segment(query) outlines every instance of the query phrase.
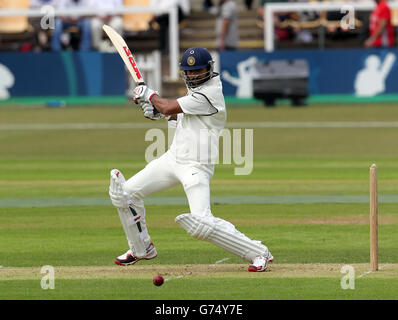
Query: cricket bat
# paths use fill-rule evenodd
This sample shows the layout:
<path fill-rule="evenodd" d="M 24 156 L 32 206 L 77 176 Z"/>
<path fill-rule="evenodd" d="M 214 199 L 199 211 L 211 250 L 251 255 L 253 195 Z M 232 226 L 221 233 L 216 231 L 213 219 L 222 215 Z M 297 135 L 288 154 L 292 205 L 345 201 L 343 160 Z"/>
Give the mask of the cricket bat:
<path fill-rule="evenodd" d="M 114 29 L 107 25 L 103 25 L 103 29 L 109 38 L 123 60 L 127 68 L 137 85 L 145 85 L 142 75 L 139 70 L 135 60 L 132 54 L 125 41 Z"/>
<path fill-rule="evenodd" d="M 121 57 L 125 64 L 127 68 L 137 85 L 145 85 L 141 72 L 139 70 L 133 55 L 127 45 L 125 41 L 114 29 L 107 25 L 103 25 L 103 29 L 109 38 Z M 158 111 L 154 106 L 154 114 L 158 113 Z M 135 101 L 136 105 L 138 103 Z"/>

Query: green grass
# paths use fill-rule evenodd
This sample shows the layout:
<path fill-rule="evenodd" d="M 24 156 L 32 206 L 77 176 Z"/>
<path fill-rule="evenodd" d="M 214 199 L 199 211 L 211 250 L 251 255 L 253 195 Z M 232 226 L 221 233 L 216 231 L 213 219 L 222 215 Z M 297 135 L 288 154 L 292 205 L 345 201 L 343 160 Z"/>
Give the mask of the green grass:
<path fill-rule="evenodd" d="M 208 281 L 201 279 L 176 279 L 166 283 L 160 287 L 152 286 L 152 279 L 135 279 L 111 280 L 107 279 L 89 280 L 60 280 L 56 281 L 54 290 L 42 290 L 38 281 L 24 280 L 3 281 L 0 285 L 0 299 L 69 299 L 73 300 L 77 298 L 88 300 L 116 299 L 143 300 L 186 300 L 188 292 L 195 291 L 196 299 L 206 300 L 215 296 L 221 300 L 251 300 L 254 296 L 258 300 L 293 300 L 306 298 L 311 300 L 330 299 L 346 300 L 355 299 L 369 299 L 376 300 L 383 299 L 396 300 L 395 290 L 398 284 L 398 279 L 367 279 L 357 280 L 355 284 L 355 290 L 341 290 L 339 279 L 320 278 L 314 279 L 268 279 L 264 277 L 247 279 L 225 278 Z M 250 290 L 251 296 L 247 297 L 247 291 L 241 288 L 246 288 Z"/>
<path fill-rule="evenodd" d="M 19 208 L 1 209 L 0 225 L 4 226 L 0 236 L 1 243 L 5 244 L 0 253 L 0 259 L 3 265 L 17 267 L 40 266 L 44 262 L 53 266 L 94 265 L 110 265 L 114 256 L 125 246 L 125 238 L 116 212 L 110 207 L 67 207 L 23 209 Z M 340 217 L 347 218 L 352 217 L 366 219 L 366 209 L 363 204 L 364 213 L 357 213 L 355 205 L 338 205 L 329 205 L 327 212 L 322 211 L 323 205 L 289 205 L 258 206 L 226 205 L 212 207 L 214 214 L 232 222 L 244 233 L 255 239 L 261 240 L 271 248 L 279 263 L 364 263 L 368 261 L 369 252 L 368 248 L 369 228 L 367 224 L 309 224 L 311 219 L 338 217 L 333 211 L 339 212 Z M 239 263 L 243 261 L 207 243 L 193 240 L 174 221 L 175 216 L 188 210 L 185 206 L 147 206 L 149 229 L 153 240 L 156 244 L 160 253 L 158 258 L 146 263 L 165 264 L 178 264 L 193 263 L 210 264 L 224 257 L 230 257 L 230 262 Z M 380 258 L 381 262 L 398 263 L 398 251 L 395 244 L 398 240 L 398 236 L 394 231 L 396 225 L 380 225 Z M 398 217 L 396 213 L 383 213 L 383 217 Z M 176 248 L 179 241 L 186 244 Z M 306 219 L 306 223 L 299 223 L 300 219 Z M 240 216 L 242 211 L 246 211 L 245 217 Z"/>
<path fill-rule="evenodd" d="M 114 257 L 124 252 L 127 245 L 116 210 L 110 205 L 66 206 L 61 203 L 48 207 L 27 207 L 1 206 L 2 201 L 15 200 L 93 198 L 104 199 L 108 197 L 109 171 L 116 166 L 128 177 L 145 166 L 144 153 L 150 142 L 144 140 L 146 129 L 84 130 L 0 130 L 0 269 L 0 299 L 300 299 L 397 299 L 397 276 L 392 275 L 388 264 L 398 264 L 398 232 L 398 150 L 396 146 L 397 128 L 261 128 L 254 131 L 254 170 L 250 176 L 234 176 L 235 165 L 218 165 L 211 185 L 212 196 L 230 196 L 240 199 L 250 196 L 264 197 L 315 196 L 367 196 L 369 188 L 369 165 L 377 163 L 379 170 L 379 195 L 397 195 L 397 201 L 379 204 L 379 261 L 386 268 L 356 280 L 356 290 L 341 290 L 338 266 L 349 264 L 368 264 L 369 258 L 368 203 L 334 203 L 276 204 L 213 204 L 212 211 L 214 215 L 230 221 L 240 230 L 252 238 L 262 240 L 271 250 L 275 258 L 271 271 L 254 275 L 245 271 L 246 262 L 210 244 L 193 239 L 173 221 L 176 216 L 189 210 L 187 205 L 171 205 L 151 203 L 146 206 L 149 231 L 159 253 L 156 259 L 138 263 L 143 268 L 152 268 L 143 276 L 135 275 L 134 266 L 125 269 L 132 277 L 112 278 L 100 274 L 94 279 L 56 278 L 56 290 L 41 290 L 39 269 L 43 265 L 112 268 Z M 304 108 L 279 107 L 271 109 L 254 106 L 230 109 L 228 116 L 230 122 L 253 122 L 392 121 L 398 117 L 398 107 L 389 104 L 367 105 L 317 105 Z M 8 108 L 0 107 L 0 127 L 5 124 L 98 123 L 147 122 L 133 106 L 69 107 L 58 109 L 36 108 Z M 183 278 L 172 279 L 161 287 L 151 285 L 152 270 L 173 264 L 177 273 L 188 266 L 203 264 L 209 266 L 227 257 L 223 265 L 242 264 L 243 270 L 233 274 L 205 273 L 196 276 L 185 272 Z M 326 276 L 295 276 L 291 270 L 288 277 L 280 273 L 281 268 L 297 263 L 304 272 L 309 265 L 330 264 L 335 270 Z M 23 279 L 2 274 L 14 269 L 37 268 L 38 272 Z M 184 193 L 181 185 L 154 195 L 160 197 L 183 197 Z"/>

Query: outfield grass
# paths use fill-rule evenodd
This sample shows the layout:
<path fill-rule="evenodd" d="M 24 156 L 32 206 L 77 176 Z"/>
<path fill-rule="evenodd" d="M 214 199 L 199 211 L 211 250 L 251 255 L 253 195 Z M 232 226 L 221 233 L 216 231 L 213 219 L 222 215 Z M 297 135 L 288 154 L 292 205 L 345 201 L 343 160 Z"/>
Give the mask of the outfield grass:
<path fill-rule="evenodd" d="M 108 200 L 109 171 L 117 166 L 128 177 L 145 166 L 144 153 L 150 142 L 144 140 L 146 129 L 21 129 L 20 125 L 99 123 L 118 124 L 122 123 L 159 124 L 145 120 L 134 106 L 110 106 L 106 107 L 68 107 L 61 109 L 0 107 L 0 299 L 397 299 L 398 269 L 398 232 L 398 149 L 396 143 L 398 127 L 332 128 L 328 127 L 302 128 L 254 128 L 254 170 L 250 176 L 234 176 L 235 164 L 218 165 L 211 186 L 213 199 L 212 210 L 214 214 L 235 224 L 238 229 L 254 239 L 262 240 L 271 250 L 275 260 L 269 271 L 259 274 L 248 273 L 244 261 L 210 244 L 193 239 L 173 221 L 177 215 L 188 211 L 181 185 L 151 196 L 146 207 L 149 230 L 159 254 L 156 259 L 125 268 L 119 268 L 113 264 L 114 257 L 126 251 L 126 241 L 117 213 Z M 398 106 L 386 105 L 313 106 L 304 108 L 279 107 L 272 110 L 256 106 L 229 109 L 228 122 L 302 123 L 307 122 L 390 122 L 398 117 Z M 369 182 L 369 165 L 377 163 L 379 170 L 380 217 L 379 246 L 380 271 L 367 274 L 369 258 L 368 194 Z M 344 290 L 340 288 L 341 268 L 344 264 L 354 265 L 356 272 L 356 290 Z M 40 266 L 55 266 L 56 290 L 41 290 L 40 285 Z M 171 279 L 161 287 L 152 286 L 151 277 L 160 271 Z M 196 272 L 198 266 L 203 267 L 203 272 Z"/>

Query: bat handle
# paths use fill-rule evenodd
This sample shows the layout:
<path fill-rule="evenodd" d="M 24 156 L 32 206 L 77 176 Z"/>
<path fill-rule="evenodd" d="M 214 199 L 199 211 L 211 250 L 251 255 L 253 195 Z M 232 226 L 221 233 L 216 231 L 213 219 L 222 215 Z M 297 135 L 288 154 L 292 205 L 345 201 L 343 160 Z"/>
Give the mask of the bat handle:
<path fill-rule="evenodd" d="M 142 85 L 146 85 L 145 82 L 142 81 L 140 82 L 137 83 L 136 81 L 137 86 Z M 134 99 L 134 103 L 137 104 L 138 104 L 138 101 Z"/>

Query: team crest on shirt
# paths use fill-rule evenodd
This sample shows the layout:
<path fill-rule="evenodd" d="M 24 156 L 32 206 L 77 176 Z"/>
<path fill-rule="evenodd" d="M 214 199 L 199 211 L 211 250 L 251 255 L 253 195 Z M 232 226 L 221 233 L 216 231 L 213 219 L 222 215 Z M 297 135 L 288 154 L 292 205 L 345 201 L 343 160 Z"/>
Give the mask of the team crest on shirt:
<path fill-rule="evenodd" d="M 187 59 L 187 63 L 190 67 L 191 66 L 195 65 L 195 58 L 193 56 L 189 56 Z"/>

